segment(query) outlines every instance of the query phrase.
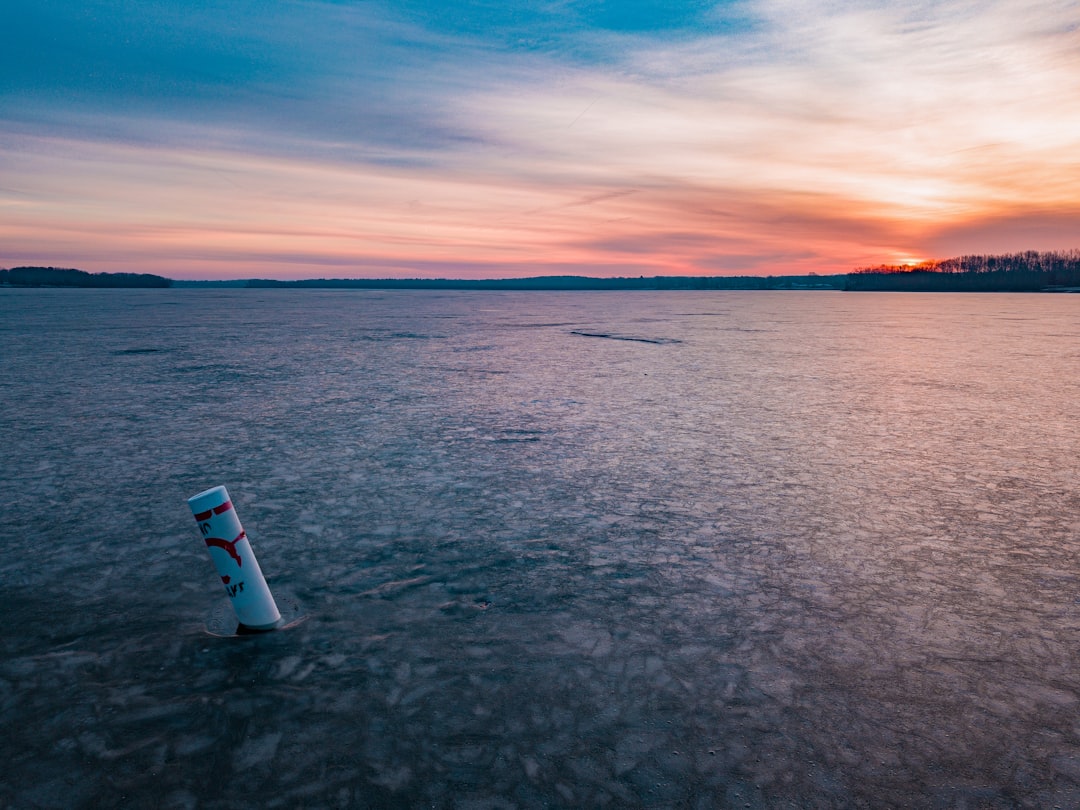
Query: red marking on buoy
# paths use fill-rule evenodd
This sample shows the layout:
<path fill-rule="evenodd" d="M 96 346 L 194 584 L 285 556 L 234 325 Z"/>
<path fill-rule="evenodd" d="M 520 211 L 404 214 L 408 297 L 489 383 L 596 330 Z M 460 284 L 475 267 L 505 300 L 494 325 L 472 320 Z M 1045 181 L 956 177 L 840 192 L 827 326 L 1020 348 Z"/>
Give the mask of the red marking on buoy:
<path fill-rule="evenodd" d="M 232 508 L 231 500 L 205 511 L 195 514 L 195 518 L 198 523 L 209 519 L 214 514 L 220 515 Z"/>
<path fill-rule="evenodd" d="M 210 537 L 205 538 L 205 542 L 208 547 L 216 547 L 225 550 L 236 562 L 238 567 L 242 567 L 242 561 L 240 556 L 235 547 L 238 542 L 246 537 L 246 533 L 242 531 L 233 541 L 228 541 L 221 538 Z"/>
<path fill-rule="evenodd" d="M 231 577 L 227 575 L 223 575 L 225 576 L 221 576 L 221 578 L 224 584 L 229 584 Z"/>

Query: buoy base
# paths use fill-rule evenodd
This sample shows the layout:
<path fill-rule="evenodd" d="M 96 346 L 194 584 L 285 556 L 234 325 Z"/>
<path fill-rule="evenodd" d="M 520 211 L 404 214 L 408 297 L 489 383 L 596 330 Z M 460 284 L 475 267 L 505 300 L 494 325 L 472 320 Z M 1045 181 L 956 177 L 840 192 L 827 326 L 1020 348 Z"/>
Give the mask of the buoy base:
<path fill-rule="evenodd" d="M 232 638 L 258 636 L 290 629 L 304 622 L 307 618 L 303 613 L 298 602 L 289 596 L 278 597 L 278 605 L 281 617 L 277 622 L 269 626 L 253 627 L 240 623 L 233 610 L 231 602 L 227 599 L 217 605 L 206 619 L 205 632 L 210 635 L 221 638 Z"/>

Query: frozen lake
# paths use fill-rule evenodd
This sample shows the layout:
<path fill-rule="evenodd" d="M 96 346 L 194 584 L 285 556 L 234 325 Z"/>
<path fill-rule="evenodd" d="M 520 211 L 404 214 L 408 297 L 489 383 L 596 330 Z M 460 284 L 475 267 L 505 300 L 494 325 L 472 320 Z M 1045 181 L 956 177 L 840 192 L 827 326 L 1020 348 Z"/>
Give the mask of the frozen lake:
<path fill-rule="evenodd" d="M 1080 807 L 1080 296 L 830 293 L 496 293 L 258 290 L 73 291 L 0 289 L 0 472 L 3 626 L 0 635 L 0 806 L 10 808 L 137 807 L 183 808 L 888 807 Z M 216 638 L 205 630 L 228 604 L 185 498 L 225 483 L 276 596 L 308 618 L 296 628 L 256 637 Z"/>

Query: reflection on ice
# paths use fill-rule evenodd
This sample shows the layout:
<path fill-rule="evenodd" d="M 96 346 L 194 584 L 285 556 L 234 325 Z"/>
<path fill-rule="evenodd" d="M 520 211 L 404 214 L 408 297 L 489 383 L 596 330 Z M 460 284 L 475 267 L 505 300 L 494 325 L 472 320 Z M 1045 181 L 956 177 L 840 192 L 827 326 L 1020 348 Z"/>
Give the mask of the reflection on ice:
<path fill-rule="evenodd" d="M 1059 336 L 1077 337 L 1069 297 L 786 294 L 482 294 L 499 305 L 480 313 L 475 294 L 0 290 L 0 387 L 8 404 L 0 454 L 5 510 L 0 712 L 5 720 L 0 805 L 15 807 L 645 807 L 1068 806 L 1080 803 L 1077 547 L 1077 377 Z M 184 499 L 208 480 L 227 481 L 277 597 L 308 618 L 287 631 L 242 639 L 211 636 L 221 588 L 192 530 Z M 582 340 L 574 332 L 663 336 L 666 341 Z"/>

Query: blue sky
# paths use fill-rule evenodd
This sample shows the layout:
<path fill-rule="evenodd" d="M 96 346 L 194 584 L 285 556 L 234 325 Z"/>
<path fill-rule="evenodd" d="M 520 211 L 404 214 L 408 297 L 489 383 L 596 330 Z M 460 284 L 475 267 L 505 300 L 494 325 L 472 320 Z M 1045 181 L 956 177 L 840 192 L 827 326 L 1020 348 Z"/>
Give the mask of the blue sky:
<path fill-rule="evenodd" d="M 903 4 L 754 0 L 739 3 L 551 2 L 441 4 L 421 2 L 69 2 L 42 0 L 0 9 L 0 266 L 47 263 L 96 270 L 143 270 L 181 277 L 303 276 L 513 276 L 571 272 L 598 275 L 843 272 L 860 263 L 913 261 L 962 253 L 1080 247 L 1080 6 L 1072 2 L 999 3 L 917 2 Z"/>

